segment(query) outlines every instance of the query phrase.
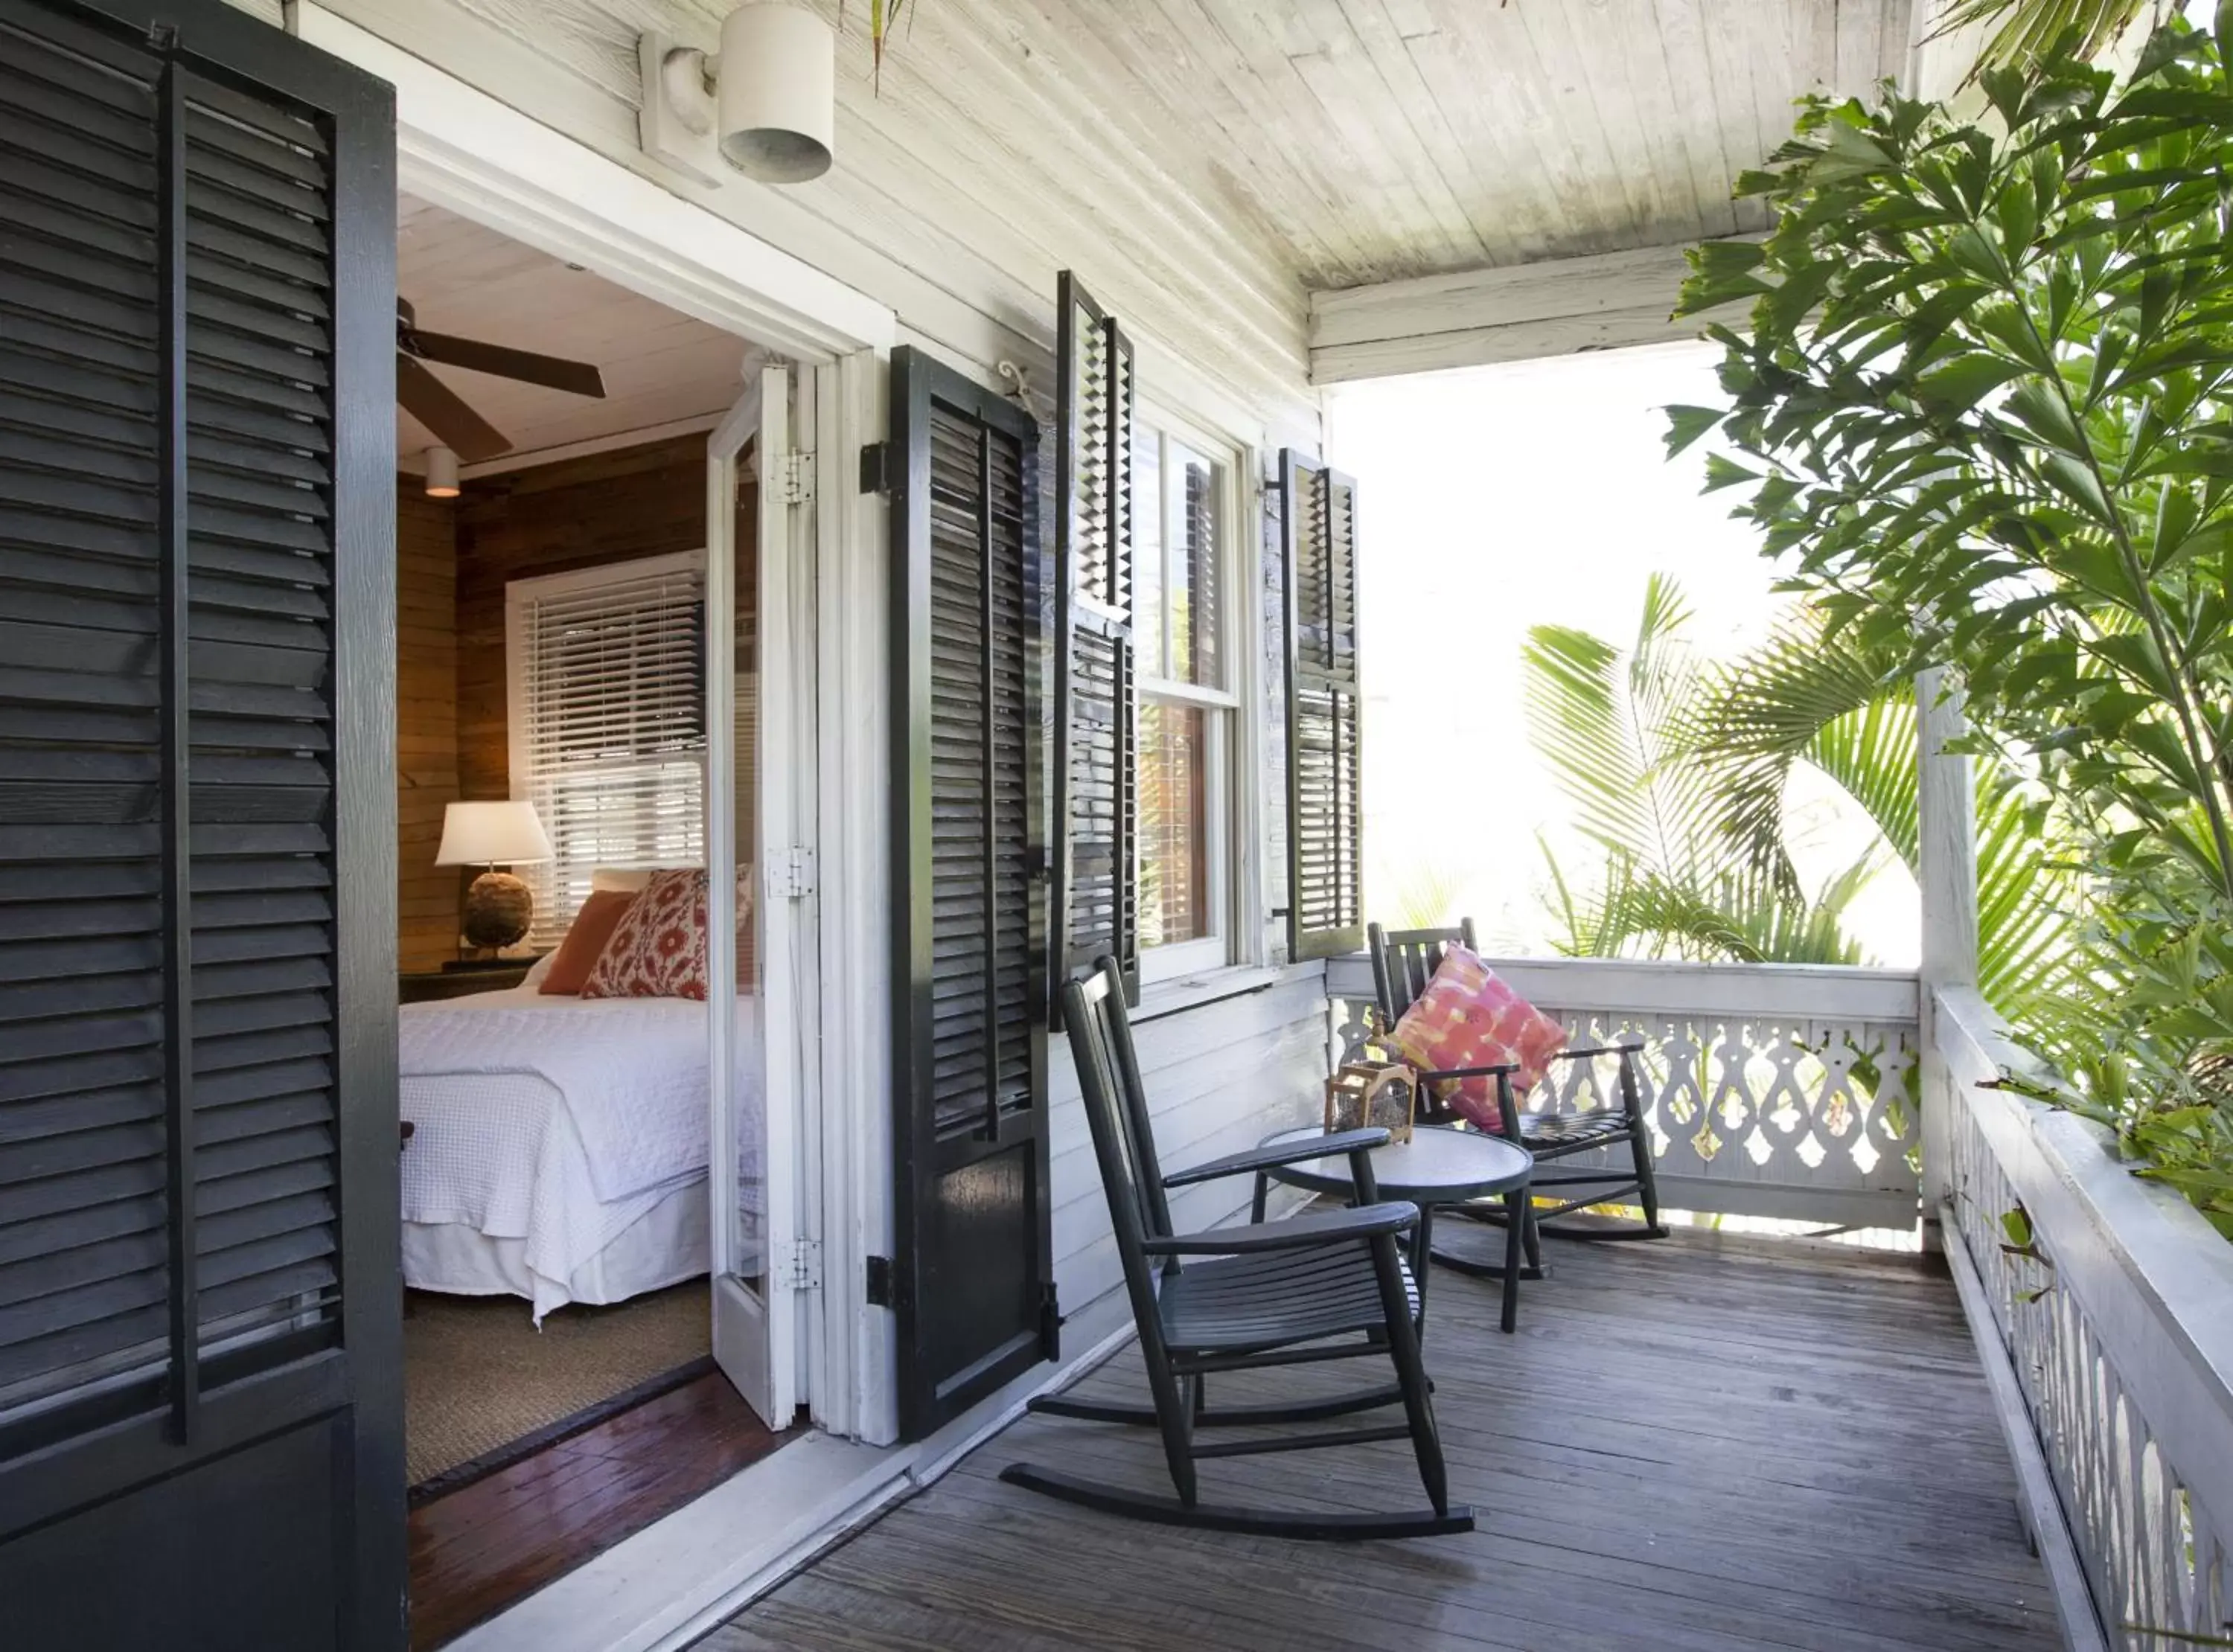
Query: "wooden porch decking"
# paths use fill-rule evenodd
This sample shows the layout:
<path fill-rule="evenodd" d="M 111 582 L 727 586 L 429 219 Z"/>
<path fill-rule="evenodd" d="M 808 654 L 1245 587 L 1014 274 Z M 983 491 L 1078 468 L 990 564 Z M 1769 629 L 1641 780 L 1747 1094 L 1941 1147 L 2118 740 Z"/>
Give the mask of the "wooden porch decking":
<path fill-rule="evenodd" d="M 2059 1646 L 2052 1606 L 2015 1513 L 2015 1484 L 1951 1284 L 1914 1260 L 1813 1244 L 1682 1234 L 1663 1244 L 1552 1246 L 1553 1278 L 1525 1287 L 1519 1335 L 1496 1333 L 1493 1287 L 1439 1269 L 1431 1282 L 1427 1350 L 1455 1497 L 1476 1505 L 1480 1529 L 1465 1538 L 1356 1545 L 1312 1545 L 1156 1528 L 1075 1509 L 997 1481 L 1008 1461 L 1032 1459 L 1169 1492 L 1153 1432 L 1032 1417 L 987 1443 L 935 1484 L 704 1639 L 702 1652 L 765 1652 L 765 1649 L 1525 1649 L 1528 1652 L 1736 1652 L 1762 1647 L 1818 1652 L 1981 1652 Z M 1411 1507 L 1421 1492 L 1405 1443 L 1206 1464 L 1206 1499 Z M 1221 1401 L 1355 1384 L 1366 1363 L 1259 1374 L 1248 1393 L 1231 1378 Z M 1081 1393 L 1143 1395 L 1136 1352 L 1128 1349 L 1084 1380 Z M 1454 1245 L 1470 1248 L 1495 1236 L 1452 1222 Z"/>

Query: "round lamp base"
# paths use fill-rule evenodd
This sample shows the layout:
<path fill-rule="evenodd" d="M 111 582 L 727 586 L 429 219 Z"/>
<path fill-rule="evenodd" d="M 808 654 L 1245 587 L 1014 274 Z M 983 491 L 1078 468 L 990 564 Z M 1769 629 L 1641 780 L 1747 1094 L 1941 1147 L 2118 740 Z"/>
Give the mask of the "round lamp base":
<path fill-rule="evenodd" d="M 490 871 L 477 876 L 466 893 L 463 911 L 462 937 L 471 946 L 497 950 L 516 944 L 527 934 L 532 919 L 532 894 L 524 881 L 511 874 Z"/>

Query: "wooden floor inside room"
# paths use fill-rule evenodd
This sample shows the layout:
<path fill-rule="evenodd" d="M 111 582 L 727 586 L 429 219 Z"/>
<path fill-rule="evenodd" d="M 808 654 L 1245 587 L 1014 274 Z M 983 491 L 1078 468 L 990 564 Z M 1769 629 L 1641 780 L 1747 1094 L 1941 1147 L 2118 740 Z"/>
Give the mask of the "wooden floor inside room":
<path fill-rule="evenodd" d="M 799 1430 L 771 1433 L 718 1371 L 656 1397 L 413 1511 L 409 1517 L 410 1642 L 413 1652 L 428 1652 L 686 1504 L 794 1438 Z"/>
<path fill-rule="evenodd" d="M 1553 1277 L 1525 1287 L 1518 1335 L 1497 1333 L 1494 1286 L 1436 1269 L 1430 1285 L 1425 1348 L 1455 1497 L 1476 1506 L 1479 1529 L 1465 1537 L 1356 1545 L 1312 1544 L 1160 1527 L 1084 1511 L 999 1482 L 1000 1468 L 1020 1459 L 1170 1494 L 1154 1431 L 1031 1417 L 977 1449 L 949 1474 L 700 1642 L 698 1652 L 921 1652 L 928 1649 L 1262 1649 L 1266 1652 L 1418 1652 L 1426 1648 L 1546 1652 L 2032 1652 L 2060 1645 L 2047 1587 L 2015 1513 L 2015 1482 L 1952 1285 L 1915 1259 L 1813 1244 L 1683 1234 L 1661 1243 L 1550 1246 Z M 1408 1443 L 1396 1442 L 1204 1464 L 1204 1501 L 1405 1509 L 1423 1501 Z M 1368 1367 L 1363 1361 L 1212 1382 L 1212 1405 L 1354 1388 Z M 1138 1356 L 1129 1348 L 1079 1385 L 1096 1397 L 1144 1397 Z M 1485 1250 L 1501 1236 L 1451 1222 L 1451 1247 Z"/>

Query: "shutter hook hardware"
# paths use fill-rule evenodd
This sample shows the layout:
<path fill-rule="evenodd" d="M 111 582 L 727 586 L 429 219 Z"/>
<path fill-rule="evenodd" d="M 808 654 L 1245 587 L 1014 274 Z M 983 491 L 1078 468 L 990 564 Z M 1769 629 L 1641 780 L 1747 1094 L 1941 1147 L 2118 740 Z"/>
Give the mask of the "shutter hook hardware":
<path fill-rule="evenodd" d="M 1002 359 L 995 364 L 997 374 L 1010 384 L 1011 388 L 1003 393 L 1006 397 L 1015 401 L 1027 412 L 1032 412 L 1032 392 L 1028 380 L 1028 371 L 1011 360 Z"/>
<path fill-rule="evenodd" d="M 165 21 L 159 21 L 149 23 L 147 30 L 147 39 L 151 49 L 167 55 L 176 50 L 179 39 L 179 29 L 175 23 Z"/>

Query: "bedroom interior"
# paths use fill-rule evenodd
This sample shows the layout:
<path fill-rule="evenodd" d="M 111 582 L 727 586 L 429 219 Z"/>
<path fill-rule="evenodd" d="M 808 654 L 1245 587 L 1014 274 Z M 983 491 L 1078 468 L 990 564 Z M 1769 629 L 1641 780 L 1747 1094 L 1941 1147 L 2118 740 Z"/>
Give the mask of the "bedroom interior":
<path fill-rule="evenodd" d="M 506 443 L 503 452 L 463 452 L 399 405 L 397 794 L 406 1389 L 413 1647 L 435 1647 L 784 1442 L 715 1367 L 708 1289 L 710 1053 L 707 998 L 707 433 L 757 375 L 765 351 L 453 214 L 406 197 L 399 203 L 399 283 L 418 327 L 580 361 L 602 374 L 602 398 L 444 364 L 421 366 Z M 737 1272 L 754 1274 L 760 980 L 754 881 L 758 749 L 758 485 L 745 466 L 736 487 L 734 580 L 735 1024 L 729 1044 L 737 1104 Z M 517 906 L 487 907 L 492 881 Z"/>

